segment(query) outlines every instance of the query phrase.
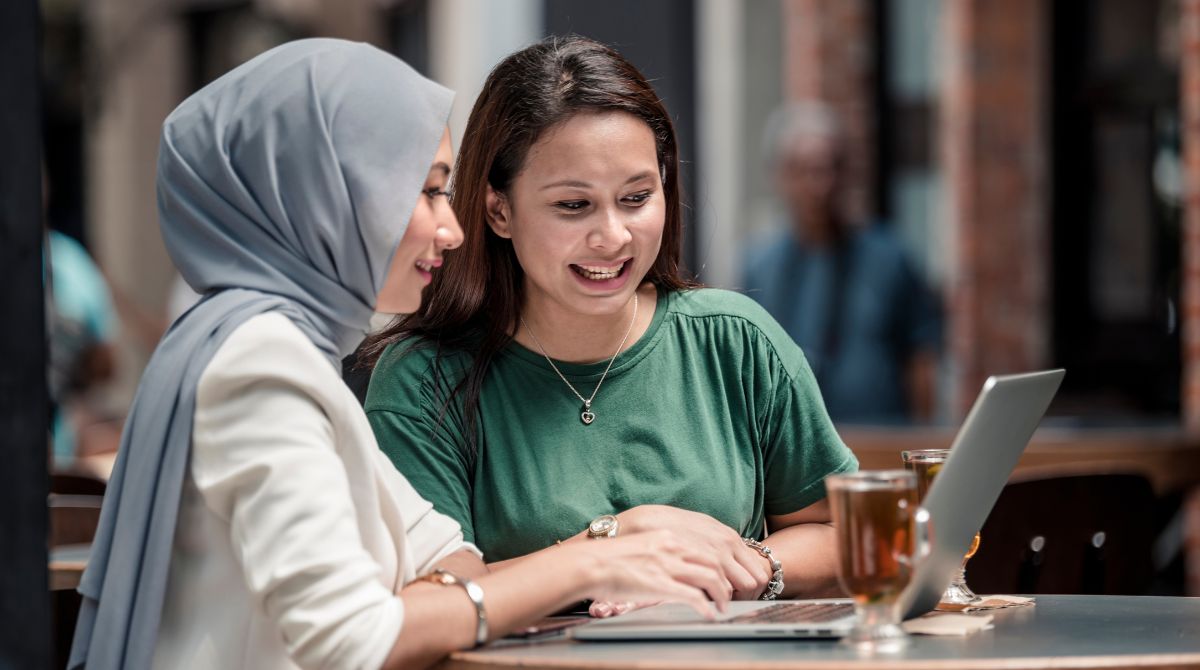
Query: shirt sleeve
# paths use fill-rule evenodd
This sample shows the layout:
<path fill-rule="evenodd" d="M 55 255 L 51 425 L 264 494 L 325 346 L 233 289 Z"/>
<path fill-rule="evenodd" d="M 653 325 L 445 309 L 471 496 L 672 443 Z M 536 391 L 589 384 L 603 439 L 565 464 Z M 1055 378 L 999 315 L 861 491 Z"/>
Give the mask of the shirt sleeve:
<path fill-rule="evenodd" d="M 459 523 L 465 542 L 475 542 L 472 508 L 472 475 L 463 437 L 461 403 L 446 403 L 445 398 L 449 397 L 449 383 L 437 383 L 429 364 L 430 352 L 416 352 L 402 356 L 385 354 L 373 373 L 366 404 L 368 419 L 380 448 L 394 467 L 410 482 L 418 494 L 432 503 L 435 510 Z"/>
<path fill-rule="evenodd" d="M 756 248 L 751 248 L 742 254 L 741 261 L 740 289 L 748 296 L 756 299 L 756 295 L 763 289 L 763 282 L 761 276 L 761 269 L 762 265 L 758 257 L 762 255 L 761 251 Z"/>
<path fill-rule="evenodd" d="M 764 506 L 767 515 L 783 515 L 798 511 L 825 498 L 824 479 L 827 475 L 856 470 L 858 466 L 856 457 L 841 440 L 825 408 L 815 377 L 798 347 L 789 341 L 777 338 L 764 357 L 770 371 L 763 377 L 771 382 L 763 391 L 767 398 L 760 421 L 761 425 L 765 493 Z M 781 352 L 776 347 L 787 349 Z"/>
<path fill-rule="evenodd" d="M 940 352 L 943 342 L 941 306 L 936 295 L 907 257 L 902 256 L 899 260 L 899 276 L 894 284 L 897 291 L 896 297 L 902 311 L 900 315 L 900 336 L 908 353 L 925 352 Z"/>
<path fill-rule="evenodd" d="M 205 504 L 230 525 L 232 545 L 249 589 L 268 618 L 276 624 L 292 661 L 304 668 L 379 668 L 394 644 L 403 623 L 403 604 L 380 579 L 381 568 L 363 546 L 346 469 L 335 448 L 333 428 L 312 390 L 306 387 L 295 370 L 308 363 L 305 352 L 287 341 L 267 347 L 236 347 L 232 355 L 223 348 L 203 375 L 197 392 L 191 472 Z"/>
<path fill-rule="evenodd" d="M 774 236 L 754 242 L 742 255 L 741 262 L 740 291 L 766 308 L 771 309 L 777 297 L 772 294 L 771 278 L 776 274 L 777 266 L 776 257 L 779 253 L 777 237 Z"/>
<path fill-rule="evenodd" d="M 474 544 L 465 542 L 461 526 L 452 518 L 437 511 L 432 504 L 418 493 L 411 484 L 392 464 L 383 451 L 378 451 L 377 456 L 380 461 L 380 471 L 405 513 L 404 518 L 407 542 L 410 549 L 414 571 L 413 576 L 421 576 L 431 571 L 443 559 L 462 550 L 470 551 L 482 559 L 482 554 Z"/>

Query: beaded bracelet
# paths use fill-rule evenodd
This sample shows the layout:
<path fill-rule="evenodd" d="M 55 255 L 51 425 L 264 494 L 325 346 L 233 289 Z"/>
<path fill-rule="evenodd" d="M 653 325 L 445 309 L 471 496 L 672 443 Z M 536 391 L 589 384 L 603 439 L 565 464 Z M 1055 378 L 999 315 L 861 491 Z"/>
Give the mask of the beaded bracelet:
<path fill-rule="evenodd" d="M 759 600 L 767 601 L 774 600 L 784 591 L 784 578 L 782 564 L 773 557 L 771 549 L 760 542 L 751 538 L 743 537 L 743 542 L 749 547 L 755 550 L 763 557 L 769 561 L 773 574 Z"/>

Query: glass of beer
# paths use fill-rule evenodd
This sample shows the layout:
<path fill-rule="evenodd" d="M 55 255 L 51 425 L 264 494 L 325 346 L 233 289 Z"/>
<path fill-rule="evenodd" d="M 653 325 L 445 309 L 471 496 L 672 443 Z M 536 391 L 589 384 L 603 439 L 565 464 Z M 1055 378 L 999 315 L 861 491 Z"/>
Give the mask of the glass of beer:
<path fill-rule="evenodd" d="M 901 455 L 906 468 L 916 474 L 919 500 L 923 501 L 934 479 L 950 455 L 950 449 L 904 450 Z M 966 550 L 960 570 L 943 593 L 941 602 L 956 605 L 968 605 L 980 602 L 981 598 L 974 593 L 968 586 L 965 579 L 965 569 L 967 561 L 977 552 L 981 536 L 977 533 Z"/>
<path fill-rule="evenodd" d="M 843 643 L 867 652 L 888 652 L 900 650 L 908 643 L 907 635 L 899 625 L 898 599 L 910 580 L 914 561 L 917 554 L 916 517 L 918 509 L 916 476 L 907 470 L 884 470 L 830 475 L 825 482 L 838 541 L 839 561 L 838 579 L 842 587 L 853 599 L 857 621 L 852 633 L 843 639 Z"/>

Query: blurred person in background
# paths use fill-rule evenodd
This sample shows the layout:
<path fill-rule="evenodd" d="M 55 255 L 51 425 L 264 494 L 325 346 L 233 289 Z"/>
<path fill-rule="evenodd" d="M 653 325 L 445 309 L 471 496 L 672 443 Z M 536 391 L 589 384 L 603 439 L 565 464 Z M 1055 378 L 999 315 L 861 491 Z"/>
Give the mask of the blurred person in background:
<path fill-rule="evenodd" d="M 119 438 L 120 421 L 109 418 L 91 402 L 91 394 L 115 376 L 115 340 L 118 329 L 118 320 L 108 282 L 83 245 L 73 238 L 47 226 L 44 256 L 47 292 L 46 311 L 48 346 L 48 386 L 51 403 L 51 450 L 53 466 L 59 470 L 81 465 L 80 458 L 115 453 Z M 43 176 L 44 205 L 50 185 Z"/>
<path fill-rule="evenodd" d="M 454 650 L 478 645 L 582 598 L 649 598 L 686 602 L 705 614 L 731 592 L 713 560 L 682 544 L 669 532 L 559 548 L 539 561 L 491 575 L 454 520 L 437 512 L 380 453 L 361 406 L 340 379 L 340 359 L 359 345 L 373 311 L 412 312 L 447 251 L 463 240 L 446 191 L 453 157 L 446 125 L 452 95 L 394 57 L 366 44 L 316 38 L 289 43 L 253 58 L 188 98 L 164 121 L 157 181 L 163 240 L 182 275 L 203 298 L 167 330 L 140 382 L 80 589 L 83 599 L 69 666 L 73 668 L 420 668 Z"/>
<path fill-rule="evenodd" d="M 941 320 L 937 300 L 910 263 L 898 239 L 884 226 L 871 222 L 849 220 L 844 195 L 845 137 L 833 110 L 819 103 L 792 103 L 777 110 L 768 122 L 764 145 L 769 171 L 788 218 L 786 228 L 750 250 L 744 262 L 742 288 L 773 315 L 801 347 L 815 374 L 830 415 L 837 422 L 864 424 L 897 424 L 931 419 L 933 412 L 936 368 L 941 341 Z"/>

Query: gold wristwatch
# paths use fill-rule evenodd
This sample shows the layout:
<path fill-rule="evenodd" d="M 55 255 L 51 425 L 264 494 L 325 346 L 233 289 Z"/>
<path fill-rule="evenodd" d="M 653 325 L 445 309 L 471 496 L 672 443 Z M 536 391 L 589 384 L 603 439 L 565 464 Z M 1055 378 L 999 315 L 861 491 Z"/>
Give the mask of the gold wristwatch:
<path fill-rule="evenodd" d="M 439 568 L 428 574 L 418 578 L 417 581 L 424 581 L 443 586 L 455 586 L 463 589 L 475 608 L 476 612 L 475 646 L 480 647 L 488 641 L 488 627 L 486 611 L 484 605 L 484 594 L 482 588 L 473 581 L 464 577 L 460 577 L 446 570 Z"/>
<path fill-rule="evenodd" d="M 615 515 L 607 514 L 595 518 L 589 524 L 586 532 L 589 539 L 608 538 L 612 538 L 618 536 L 619 525 L 619 521 Z"/>

